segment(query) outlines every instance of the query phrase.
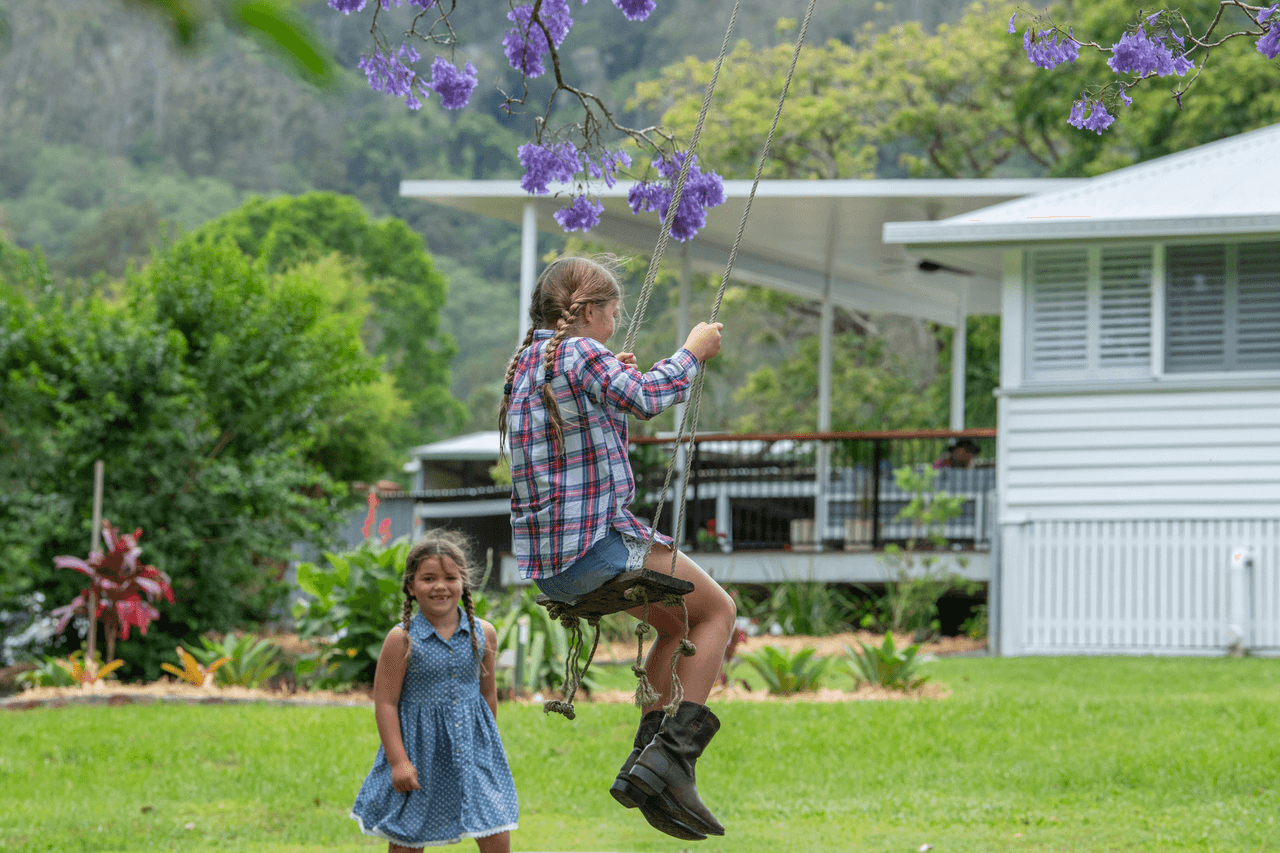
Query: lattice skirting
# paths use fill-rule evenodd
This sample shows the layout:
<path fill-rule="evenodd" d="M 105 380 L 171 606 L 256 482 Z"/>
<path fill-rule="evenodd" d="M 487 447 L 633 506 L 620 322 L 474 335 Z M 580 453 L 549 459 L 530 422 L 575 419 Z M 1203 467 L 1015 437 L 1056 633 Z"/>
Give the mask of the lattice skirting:
<path fill-rule="evenodd" d="M 1001 560 L 1002 651 L 1006 654 L 1138 653 L 1167 654 L 1221 654 L 1236 646 L 1262 653 L 1280 652 L 1280 519 L 1255 520 L 1103 521 L 1035 521 L 1004 527 Z"/>

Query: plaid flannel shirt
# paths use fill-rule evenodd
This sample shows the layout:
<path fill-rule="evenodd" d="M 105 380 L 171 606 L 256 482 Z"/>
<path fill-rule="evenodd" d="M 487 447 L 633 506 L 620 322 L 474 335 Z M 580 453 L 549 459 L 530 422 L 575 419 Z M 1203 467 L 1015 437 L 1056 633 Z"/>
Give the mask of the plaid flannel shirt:
<path fill-rule="evenodd" d="M 530 347 L 519 357 L 507 416 L 511 463 L 513 540 L 521 575 L 527 578 L 549 577 L 567 568 L 611 529 L 646 540 L 651 530 L 628 510 L 635 497 L 635 484 L 628 456 L 628 413 L 647 420 L 684 398 L 699 368 L 698 360 L 684 348 L 643 374 L 622 364 L 602 343 L 587 337 L 566 338 L 557 350 L 551 383 L 563 417 L 563 452 L 556 452 L 541 389 L 545 381 L 544 353 L 552 331 L 538 330 Z M 672 538 L 657 533 L 655 541 L 672 548 Z"/>

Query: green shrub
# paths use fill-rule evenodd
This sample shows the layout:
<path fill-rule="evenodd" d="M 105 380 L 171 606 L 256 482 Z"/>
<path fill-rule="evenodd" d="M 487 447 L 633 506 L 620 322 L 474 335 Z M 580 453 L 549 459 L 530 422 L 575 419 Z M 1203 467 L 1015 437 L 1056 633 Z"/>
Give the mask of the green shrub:
<path fill-rule="evenodd" d="M 521 691 L 530 692 L 542 689 L 559 689 L 564 681 L 565 660 L 568 654 L 568 632 L 558 621 L 551 618 L 546 609 L 536 603 L 537 589 L 531 585 L 505 598 L 484 596 L 484 617 L 494 625 L 497 637 L 496 654 L 510 649 L 518 653 L 519 622 L 522 617 L 528 617 L 529 635 L 525 653 L 524 683 L 518 686 Z M 580 656 L 585 663 L 594 635 L 594 629 L 584 624 L 584 648 Z M 597 688 L 597 683 L 588 670 L 580 688 L 588 693 Z M 481 598 L 477 596 L 476 607 L 477 615 L 481 614 Z M 602 630 L 602 642 L 606 637 Z"/>
<path fill-rule="evenodd" d="M 775 694 L 789 694 L 816 690 L 820 687 L 833 659 L 813 657 L 817 649 L 811 648 L 803 649 L 792 655 L 774 646 L 766 646 L 756 651 L 742 654 L 741 659 L 749 665 L 762 677 L 769 692 Z"/>
<path fill-rule="evenodd" d="M 282 656 L 280 649 L 268 639 L 249 634 L 239 636 L 229 633 L 220 641 L 201 636 L 202 649 L 187 649 L 202 665 L 209 666 L 218 659 L 226 658 L 227 662 L 215 672 L 214 683 L 220 686 L 240 686 L 254 688 L 262 686 L 279 672 Z"/>
<path fill-rule="evenodd" d="M 916 551 L 923 540 L 936 550 L 945 547 L 947 539 L 940 534 L 944 524 L 961 513 L 966 498 L 935 489 L 937 470 L 903 466 L 893 471 L 898 487 L 912 495 L 911 500 L 897 515 L 895 519 L 911 521 L 913 531 L 904 548 L 894 544 L 887 545 L 881 558 L 893 579 L 888 582 L 880 605 L 886 630 L 890 632 L 909 633 L 918 641 L 939 634 L 938 600 L 953 589 L 970 595 L 981 588 L 982 583 L 964 578 L 948 565 L 951 558 Z M 961 569 L 968 562 L 962 557 L 955 557 L 954 562 Z"/>
<path fill-rule="evenodd" d="M 854 596 L 834 584 L 818 582 L 790 581 L 775 584 L 765 597 L 755 599 L 745 587 L 735 587 L 740 615 L 753 620 L 761 626 L 778 625 L 783 634 L 790 636 L 826 636 L 845 631 L 858 613 L 859 603 Z"/>
<path fill-rule="evenodd" d="M 359 683 L 372 684 L 379 654 L 388 631 L 399 622 L 403 596 L 401 582 L 410 544 L 405 538 L 386 546 L 370 538 L 353 550 L 339 554 L 325 552 L 326 567 L 302 562 L 297 569 L 297 585 L 312 600 L 295 604 L 294 613 L 299 636 L 321 640 L 324 647 L 298 662 L 298 682 L 309 686 L 328 688 Z"/>
<path fill-rule="evenodd" d="M 846 645 L 851 671 L 856 681 L 897 690 L 907 691 L 918 688 L 928 680 L 928 676 L 916 676 L 919 662 L 916 657 L 919 649 L 918 644 L 902 649 L 895 648 L 892 631 L 885 634 L 882 646 L 878 647 L 859 641 L 860 650 L 856 650 Z"/>

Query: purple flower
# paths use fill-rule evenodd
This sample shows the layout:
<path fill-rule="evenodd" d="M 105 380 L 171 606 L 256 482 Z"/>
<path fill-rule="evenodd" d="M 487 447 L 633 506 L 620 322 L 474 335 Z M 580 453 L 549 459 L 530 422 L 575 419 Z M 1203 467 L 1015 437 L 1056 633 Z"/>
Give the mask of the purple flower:
<path fill-rule="evenodd" d="M 1147 37 L 1143 28 L 1139 27 L 1136 33 L 1126 33 L 1112 48 L 1113 57 L 1108 60 L 1108 65 L 1115 73 L 1125 73 L 1129 72 L 1141 75 L 1155 74 L 1162 77 L 1174 74 L 1181 76 L 1194 67 L 1194 63 L 1188 60 L 1181 51 L 1175 56 L 1170 48 L 1162 40 L 1153 40 Z"/>
<path fill-rule="evenodd" d="M 538 77 L 546 71 L 541 58 L 550 48 L 544 33 L 540 27 L 530 24 L 533 6 L 523 5 L 512 9 L 506 17 L 516 25 L 505 36 L 502 42 L 505 54 L 511 67 L 522 72 L 526 77 Z"/>
<path fill-rule="evenodd" d="M 1124 89 L 1122 88 L 1119 93 L 1120 98 L 1126 106 L 1132 106 L 1132 99 Z"/>
<path fill-rule="evenodd" d="M 1009 19 L 1007 32 L 1010 34 L 1016 34 L 1016 28 L 1014 22 L 1017 13 L 1015 12 Z"/>
<path fill-rule="evenodd" d="M 529 77 L 538 77 L 546 71 L 541 58 L 554 46 L 558 48 L 573 25 L 567 0 L 544 0 L 539 18 L 546 31 L 532 20 L 533 5 L 523 5 L 515 7 L 506 16 L 514 25 L 507 33 L 502 42 L 509 65 Z M 551 41 L 546 38 L 549 33 Z"/>
<path fill-rule="evenodd" d="M 656 0 L 613 0 L 614 5 L 621 11 L 628 20 L 637 21 L 644 21 L 656 7 Z"/>
<path fill-rule="evenodd" d="M 572 27 L 574 22 L 570 14 L 570 8 L 567 0 L 543 0 L 540 17 L 551 37 L 552 44 L 558 48 L 565 38 Z"/>
<path fill-rule="evenodd" d="M 671 236 L 682 242 L 691 239 L 706 222 L 706 209 L 722 204 L 725 199 L 722 177 L 713 172 L 703 174 L 697 166 L 695 154 L 689 170 L 671 228 Z M 630 188 L 628 200 L 633 212 L 656 211 L 665 220 L 674 192 L 674 184 L 684 160 L 684 152 L 677 152 L 671 159 L 661 158 L 653 164 L 661 176 L 672 183 L 658 182 L 642 182 Z"/>
<path fill-rule="evenodd" d="M 1074 102 L 1068 121 L 1070 125 L 1079 128 L 1083 127 L 1087 102 L 1084 98 Z"/>
<path fill-rule="evenodd" d="M 1144 74 L 1154 69 L 1154 45 L 1148 40 L 1141 27 L 1136 33 L 1125 33 L 1118 42 L 1113 45 L 1112 50 L 1113 55 L 1108 61 L 1108 66 L 1116 73 L 1130 72 Z"/>
<path fill-rule="evenodd" d="M 528 142 L 518 149 L 519 162 L 527 170 L 520 182 L 521 189 L 532 194 L 546 194 L 551 181 L 569 182 L 580 171 L 581 165 L 577 148 L 570 142 L 566 141 L 549 146 L 543 146 Z"/>
<path fill-rule="evenodd" d="M 555 212 L 552 216 L 561 226 L 564 231 L 580 230 L 586 232 L 599 223 L 600 215 L 604 209 L 603 204 L 598 200 L 590 201 L 585 197 L 577 197 L 571 204 Z"/>
<path fill-rule="evenodd" d="M 1024 35 L 1024 49 L 1029 60 L 1032 64 L 1044 69 L 1051 69 L 1062 63 L 1073 63 L 1078 58 L 1079 46 L 1071 36 L 1063 36 L 1063 40 L 1060 44 L 1057 37 L 1062 34 L 1055 31 L 1043 31 L 1037 36 L 1033 35 L 1032 29 L 1028 28 Z"/>
<path fill-rule="evenodd" d="M 601 155 L 599 162 L 588 162 L 586 167 L 589 176 L 593 179 L 603 179 L 606 185 L 611 188 L 616 185 L 616 173 L 619 167 L 626 168 L 630 167 L 632 160 L 625 151 L 611 152 L 604 148 Z"/>
<path fill-rule="evenodd" d="M 477 71 L 470 62 L 465 63 L 464 70 L 460 71 L 451 63 L 437 55 L 432 66 L 432 76 L 429 88 L 440 95 L 442 105 L 448 109 L 459 109 L 466 106 L 472 93 L 478 82 Z"/>
<path fill-rule="evenodd" d="M 354 12 L 358 12 L 362 10 L 366 4 L 367 0 L 328 0 L 328 4 L 331 8 L 348 15 Z"/>
<path fill-rule="evenodd" d="M 1275 59 L 1280 53 L 1280 25 L 1272 24 L 1265 34 L 1259 39 L 1256 45 L 1256 49 L 1265 56 L 1270 59 Z M 1272 11 L 1277 7 L 1272 6 L 1270 11 Z"/>
<path fill-rule="evenodd" d="M 1103 102 L 1099 100 L 1094 102 L 1094 106 L 1091 113 L 1084 123 L 1083 128 L 1089 130 L 1093 130 L 1099 135 L 1115 121 L 1114 117 L 1107 112 Z"/>
<path fill-rule="evenodd" d="M 1261 11 L 1257 18 L 1259 24 L 1264 23 L 1280 6 L 1280 4 L 1275 4 L 1268 8 Z"/>
<path fill-rule="evenodd" d="M 1101 100 L 1094 100 L 1087 97 L 1083 97 L 1074 103 L 1068 122 L 1073 126 L 1081 129 L 1092 130 L 1100 134 L 1116 120 L 1106 110 Z M 1086 118 L 1086 113 L 1092 106 L 1092 110 Z"/>
<path fill-rule="evenodd" d="M 393 54 L 384 54 L 376 46 L 372 57 L 362 57 L 358 66 L 366 75 L 372 90 L 405 98 L 407 107 L 416 110 L 421 107 L 421 103 L 414 94 L 413 85 L 416 79 L 416 75 L 409 66 L 418 61 L 420 57 L 416 50 L 406 44 Z"/>

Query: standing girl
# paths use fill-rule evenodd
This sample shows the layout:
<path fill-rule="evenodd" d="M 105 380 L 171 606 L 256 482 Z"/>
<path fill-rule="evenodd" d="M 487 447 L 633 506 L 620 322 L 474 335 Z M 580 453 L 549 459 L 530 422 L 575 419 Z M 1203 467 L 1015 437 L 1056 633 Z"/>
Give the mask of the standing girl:
<path fill-rule="evenodd" d="M 408 553 L 402 585 L 404 600 L 401 623 L 389 631 L 378 659 L 374 685 L 375 717 L 381 745 L 350 813 L 363 833 L 388 839 L 390 853 L 404 853 L 475 837 L 480 853 L 510 853 L 510 831 L 517 827 L 518 807 L 515 788 L 496 723 L 495 628 L 474 616 L 468 560 L 462 537 L 449 531 L 430 531 Z"/>
<path fill-rule="evenodd" d="M 623 299 L 613 258 L 561 257 L 541 274 L 532 297 L 529 334 L 509 365 L 498 427 L 511 450 L 513 540 L 521 573 L 554 600 L 571 602 L 631 568 L 670 572 L 674 540 L 658 533 L 646 559 L 645 547 L 652 530 L 630 512 L 636 488 L 628 457 L 628 414 L 647 420 L 685 398 L 701 364 L 719 352 L 722 324 L 697 324 L 680 350 L 642 374 L 632 353 L 612 354 L 605 345 L 615 330 Z M 673 716 L 664 718 L 662 707 L 672 700 L 669 662 L 684 636 L 685 624 L 680 607 L 650 605 L 649 620 L 659 634 L 648 654 L 648 674 L 660 700 L 644 709 L 632 749 L 610 791 L 627 808 L 638 807 L 653 826 L 679 838 L 698 840 L 725 830 L 698 797 L 693 766 L 721 724 L 704 704 L 719 674 L 737 613 L 732 599 L 684 553 L 676 553 L 675 576 L 695 584 L 684 600 L 689 612 L 688 636 L 697 653 L 679 658 L 676 669 L 686 697 Z M 627 612 L 643 618 L 642 605 Z"/>

